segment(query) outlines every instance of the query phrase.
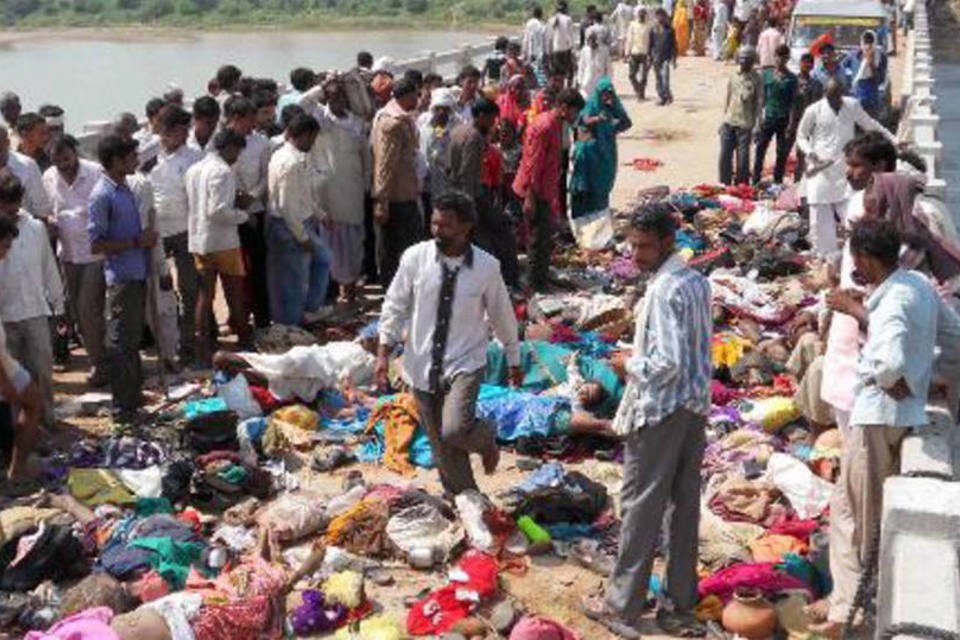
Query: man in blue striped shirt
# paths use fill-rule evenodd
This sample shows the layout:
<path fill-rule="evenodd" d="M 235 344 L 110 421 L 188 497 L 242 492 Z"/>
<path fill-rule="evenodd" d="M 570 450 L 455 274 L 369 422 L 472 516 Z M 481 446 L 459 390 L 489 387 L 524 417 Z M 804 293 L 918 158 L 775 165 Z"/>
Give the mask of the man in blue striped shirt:
<path fill-rule="evenodd" d="M 652 209 L 636 215 L 629 236 L 636 265 L 651 275 L 645 296 L 635 309 L 636 323 L 633 354 L 622 366 L 628 384 L 613 427 L 625 438 L 622 502 L 622 522 L 619 551 L 605 599 L 587 604 L 587 613 L 624 638 L 640 638 L 636 627 L 644 608 L 652 563 L 665 512 L 668 516 L 666 534 L 668 563 L 656 618 L 659 626 L 668 634 L 689 637 L 704 635 L 704 628 L 692 617 L 697 598 L 697 559 L 701 464 L 705 443 L 704 429 L 710 406 L 710 383 L 711 295 L 708 280 L 684 264 L 674 249 L 677 223 L 671 214 Z"/>

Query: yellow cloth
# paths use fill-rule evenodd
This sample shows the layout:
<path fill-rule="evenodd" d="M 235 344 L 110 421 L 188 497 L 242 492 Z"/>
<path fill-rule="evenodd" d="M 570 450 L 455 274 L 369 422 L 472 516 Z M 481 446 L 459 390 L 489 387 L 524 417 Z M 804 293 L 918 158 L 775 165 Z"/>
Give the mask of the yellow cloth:
<path fill-rule="evenodd" d="M 805 556 L 809 549 L 808 545 L 801 540 L 790 535 L 776 534 L 770 534 L 749 542 L 749 547 L 755 562 L 781 562 L 786 554 L 791 553 Z"/>
<path fill-rule="evenodd" d="M 690 40 L 690 34 L 688 14 L 685 2 L 678 2 L 675 7 L 672 25 L 675 33 L 677 48 L 677 56 L 685 56 L 688 52 Z"/>
<path fill-rule="evenodd" d="M 742 357 L 745 351 L 751 344 L 749 341 L 731 332 L 722 332 L 717 334 L 712 338 L 711 345 L 711 356 L 714 367 L 726 366 L 730 367 L 736 364 Z"/>
<path fill-rule="evenodd" d="M 383 615 L 368 618 L 360 622 L 359 631 L 353 632 L 347 627 L 341 629 L 334 635 L 334 640 L 404 640 L 409 637 L 405 632 L 402 624 L 395 620 Z"/>
<path fill-rule="evenodd" d="M 364 592 L 364 579 L 362 574 L 348 570 L 336 573 L 330 576 L 323 584 L 322 590 L 329 605 L 342 604 L 350 610 L 360 606 L 365 599 Z"/>
<path fill-rule="evenodd" d="M 62 514 L 61 509 L 49 508 L 41 508 L 26 506 L 13 506 L 0 511 L 0 544 L 12 539 L 34 528 L 41 522 Z"/>
<path fill-rule="evenodd" d="M 316 430 L 319 423 L 319 418 L 316 412 L 302 405 L 297 404 L 281 408 L 275 411 L 271 416 L 271 421 L 278 421 L 293 425 L 305 430 L 311 431 Z"/>
<path fill-rule="evenodd" d="M 776 396 L 755 401 L 749 411 L 742 415 L 745 420 L 761 425 L 769 433 L 774 433 L 801 416 L 800 410 L 794 398 L 790 397 Z"/>
<path fill-rule="evenodd" d="M 68 489 L 74 497 L 88 506 L 95 506 L 108 503 L 118 505 L 132 505 L 136 500 L 134 496 L 123 484 L 110 469 L 88 468 L 75 468 L 70 470 L 67 481 Z"/>
<path fill-rule="evenodd" d="M 411 393 L 399 394 L 391 401 L 383 403 L 376 407 L 369 417 L 366 428 L 366 433 L 372 433 L 376 424 L 382 420 L 384 424 L 384 448 L 383 463 L 386 468 L 395 472 L 408 475 L 413 474 L 415 470 L 409 459 L 409 448 L 413 440 L 419 421 L 419 417 L 415 400 Z"/>

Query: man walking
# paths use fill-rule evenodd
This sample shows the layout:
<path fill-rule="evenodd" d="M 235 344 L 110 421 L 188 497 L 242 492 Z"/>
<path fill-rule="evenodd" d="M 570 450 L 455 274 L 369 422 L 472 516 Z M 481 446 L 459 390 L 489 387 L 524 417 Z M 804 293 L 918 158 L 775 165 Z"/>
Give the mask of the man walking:
<path fill-rule="evenodd" d="M 764 69 L 762 73 L 763 87 L 763 114 L 756 146 L 753 176 L 753 184 L 759 183 L 762 177 L 763 167 L 768 146 L 772 139 L 776 136 L 776 157 L 773 178 L 774 183 L 782 184 L 785 173 L 787 160 L 792 142 L 788 134 L 788 130 L 797 88 L 797 76 L 787 69 L 790 56 L 790 47 L 782 44 L 776 51 L 776 67 L 772 69 Z"/>
<path fill-rule="evenodd" d="M 514 192 L 523 202 L 522 208 L 524 216 L 531 222 L 533 230 L 533 245 L 530 260 L 530 273 L 529 284 L 536 291 L 543 291 L 547 289 L 551 254 L 553 249 L 553 231 L 554 219 L 561 217 L 564 210 L 561 200 L 561 166 L 563 129 L 565 124 L 573 125 L 585 103 L 578 91 L 569 88 L 561 91 L 556 100 L 556 106 L 548 112 L 538 115 L 530 125 L 524 140 L 520 165 L 512 186 Z"/>
<path fill-rule="evenodd" d="M 670 24 L 670 17 L 664 9 L 658 8 L 655 13 L 657 21 L 651 32 L 650 57 L 655 74 L 659 100 L 658 105 L 663 106 L 673 102 L 673 96 L 670 85 L 670 65 L 676 67 L 677 49 L 674 30 Z"/>
<path fill-rule="evenodd" d="M 482 99 L 474 105 L 472 122 L 458 125 L 451 131 L 446 162 L 449 185 L 465 193 L 474 199 L 477 215 L 474 239 L 476 244 L 494 256 L 499 262 L 502 275 L 508 286 L 515 287 L 519 284 L 519 269 L 515 234 L 509 219 L 501 209 L 497 209 L 497 200 L 491 189 L 482 185 L 481 178 L 482 166 L 489 138 L 499 115 L 499 109 L 495 103 Z"/>
<path fill-rule="evenodd" d="M 141 404 L 142 376 L 140 346 L 145 320 L 147 288 L 148 254 L 158 241 L 156 231 L 144 230 L 134 194 L 125 179 L 135 172 L 138 164 L 137 142 L 112 134 L 104 137 L 98 145 L 98 156 L 104 173 L 91 194 L 89 232 L 93 253 L 105 255 L 105 272 L 107 287 L 107 348 L 110 361 L 110 379 L 116 416 L 119 422 L 133 421 Z"/>
<path fill-rule="evenodd" d="M 371 195 L 374 200 L 374 221 L 380 228 L 380 241 L 379 256 L 381 281 L 384 286 L 389 286 L 403 252 L 423 237 L 423 219 L 419 204 L 420 188 L 417 172 L 417 159 L 418 149 L 415 116 L 418 97 L 415 85 L 407 79 L 401 79 L 393 87 L 393 98 L 374 118 L 372 135 L 373 159 L 373 189 Z"/>
<path fill-rule="evenodd" d="M 52 153 L 53 166 L 43 174 L 44 186 L 52 203 L 70 318 L 77 326 L 92 368 L 86 382 L 93 387 L 103 387 L 109 383 L 107 355 L 105 349 L 105 286 L 103 256 L 93 253 L 88 229 L 90 197 L 102 174 L 102 168 L 95 162 L 80 158 L 77 140 L 67 134 L 53 142 Z"/>
<path fill-rule="evenodd" d="M 896 138 L 879 123 L 867 114 L 856 99 L 844 96 L 845 88 L 837 79 L 830 79 L 826 86 L 825 97 L 809 107 L 803 115 L 798 128 L 797 146 L 806 155 L 806 196 L 810 211 L 810 243 L 813 250 L 821 256 L 828 256 L 837 253 L 837 222 L 844 220 L 849 196 L 844 151 L 846 144 L 855 137 L 855 126 L 868 131 L 879 131 L 893 144 L 898 144 Z"/>
<path fill-rule="evenodd" d="M 636 11 L 635 19 L 629 25 L 624 46 L 624 56 L 628 61 L 628 76 L 638 100 L 645 100 L 645 92 L 650 66 L 649 57 L 651 45 L 651 36 L 654 25 L 648 19 L 648 10 L 641 5 Z"/>
<path fill-rule="evenodd" d="M 513 381 L 520 379 L 518 329 L 511 303 L 495 257 L 470 244 L 470 235 L 477 219 L 470 196 L 452 190 L 435 199 L 432 228 L 434 239 L 419 243 L 405 251 L 395 277 L 386 293 L 380 320 L 380 346 L 375 375 L 382 389 L 386 387 L 389 354 L 406 333 L 403 360 L 403 378 L 412 387 L 418 410 L 431 443 L 445 492 L 451 497 L 477 487 L 470 463 L 470 453 L 480 454 L 486 474 L 493 474 L 500 458 L 494 429 L 476 420 L 476 402 L 485 367 L 489 323 L 503 346 Z"/>
<path fill-rule="evenodd" d="M 268 262 L 272 296 L 271 304 L 273 321 L 279 324 L 293 326 L 317 321 L 329 313 L 319 313 L 324 303 L 329 282 L 330 257 L 328 249 L 320 237 L 319 219 L 326 215 L 320 208 L 316 196 L 316 174 L 309 155 L 321 128 L 315 117 L 302 113 L 292 119 L 286 131 L 286 142 L 271 158 L 269 169 Z"/>
<path fill-rule="evenodd" d="M 538 69 L 544 69 L 545 64 L 547 28 L 543 18 L 543 9 L 539 6 L 535 6 L 532 11 L 532 15 L 525 25 L 521 49 L 524 63 Z"/>
<path fill-rule="evenodd" d="M 556 13 L 552 16 L 547 25 L 546 46 L 550 61 L 550 69 L 566 77 L 568 86 L 573 83 L 575 68 L 573 50 L 576 39 L 576 28 L 570 15 L 566 0 L 558 0 L 556 7 Z"/>
<path fill-rule="evenodd" d="M 700 504 L 700 469 L 704 451 L 706 416 L 710 409 L 711 294 L 708 280 L 686 266 L 675 250 L 676 221 L 670 213 L 651 209 L 634 217 L 629 237 L 637 267 L 653 275 L 637 308 L 633 353 L 623 365 L 628 384 L 612 428 L 625 437 L 620 545 L 605 600 L 588 600 L 585 613 L 624 638 L 640 638 L 636 628 L 644 609 L 653 559 L 663 525 L 665 512 L 669 514 L 664 535 L 666 565 L 656 622 L 667 634 L 683 637 L 703 636 L 704 630 L 692 613 L 697 601 L 697 553 Z"/>
<path fill-rule="evenodd" d="M 756 61 L 755 49 L 747 44 L 739 49 L 737 56 L 739 67 L 729 78 L 726 91 L 724 119 L 720 129 L 719 181 L 724 185 L 746 184 L 750 178 L 750 144 L 762 110 L 763 100 L 763 82 L 760 76 L 754 69 Z M 733 164 L 734 154 L 736 154 L 736 173 L 734 174 Z"/>
<path fill-rule="evenodd" d="M 156 215 L 156 230 L 159 234 L 166 257 L 172 259 L 176 268 L 177 284 L 180 300 L 179 318 L 180 348 L 180 359 L 182 367 L 193 365 L 196 306 L 199 283 L 195 263 L 188 246 L 188 217 L 189 211 L 185 179 L 186 171 L 203 158 L 203 153 L 186 145 L 191 119 L 189 113 L 173 105 L 167 105 L 161 112 L 158 119 L 160 149 L 156 165 L 149 174 L 154 196 Z"/>

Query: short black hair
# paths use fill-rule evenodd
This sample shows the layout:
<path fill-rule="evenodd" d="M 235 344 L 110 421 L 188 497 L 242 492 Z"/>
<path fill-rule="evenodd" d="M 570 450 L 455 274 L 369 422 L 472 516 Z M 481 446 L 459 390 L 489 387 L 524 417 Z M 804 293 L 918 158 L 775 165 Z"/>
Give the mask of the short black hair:
<path fill-rule="evenodd" d="M 483 115 L 489 115 L 498 116 L 500 112 L 498 105 L 494 102 L 482 97 L 477 99 L 471 108 L 472 117 L 477 118 Z"/>
<path fill-rule="evenodd" d="M 77 154 L 79 148 L 79 144 L 76 138 L 68 134 L 64 134 L 56 137 L 51 144 L 51 154 L 56 155 L 66 150 L 69 150 Z"/>
<path fill-rule="evenodd" d="M 556 100 L 558 105 L 561 105 L 575 108 L 579 110 L 585 106 L 585 101 L 580 92 L 572 88 L 565 88 L 558 93 Z"/>
<path fill-rule="evenodd" d="M 498 51 L 505 51 L 509 43 L 509 39 L 505 36 L 498 36 L 495 40 L 494 48 Z"/>
<path fill-rule="evenodd" d="M 211 96 L 204 95 L 195 100 L 192 107 L 193 115 L 195 119 L 219 119 L 221 112 L 221 108 L 219 102 Z"/>
<path fill-rule="evenodd" d="M 374 62 L 373 56 L 370 52 L 364 51 L 360 51 L 357 55 L 357 66 L 363 68 L 368 68 L 373 66 Z"/>
<path fill-rule="evenodd" d="M 632 229 L 647 233 L 652 233 L 661 238 L 674 237 L 678 227 L 678 222 L 673 213 L 666 209 L 661 207 L 642 207 L 632 215 L 630 223 Z"/>
<path fill-rule="evenodd" d="M 864 32 L 861 38 L 863 42 L 872 44 L 876 42 L 876 36 L 873 32 L 868 30 L 869 31 Z"/>
<path fill-rule="evenodd" d="M 283 107 L 280 114 L 280 120 L 285 130 L 297 115 L 306 114 L 305 110 L 299 104 L 288 104 Z"/>
<path fill-rule="evenodd" d="M 21 203 L 25 192 L 23 185 L 20 179 L 9 171 L 2 171 L 0 174 L 0 203 L 9 204 L 17 204 Z"/>
<path fill-rule="evenodd" d="M 312 116 L 304 112 L 295 115 L 290 121 L 286 128 L 289 135 L 296 137 L 308 133 L 319 132 L 320 128 L 319 122 Z"/>
<path fill-rule="evenodd" d="M 65 113 L 63 108 L 57 105 L 51 104 L 43 104 L 38 110 L 38 114 L 44 118 L 51 117 L 55 118 L 62 117 Z"/>
<path fill-rule="evenodd" d="M 402 98 L 410 94 L 417 92 L 417 87 L 412 81 L 405 77 L 403 77 L 394 83 L 392 93 L 394 98 Z"/>
<path fill-rule="evenodd" d="M 35 112 L 27 112 L 18 116 L 16 122 L 16 130 L 21 136 L 25 133 L 31 130 L 38 125 L 45 124 L 45 119 Z"/>
<path fill-rule="evenodd" d="M 12 240 L 17 238 L 19 234 L 18 221 L 10 217 L 0 216 L 0 240 Z M 2 182 L 0 182 L 0 187 L 2 187 Z"/>
<path fill-rule="evenodd" d="M 422 72 L 416 69 L 408 69 L 403 73 L 403 78 L 409 80 L 414 83 L 418 90 L 423 87 L 423 76 Z"/>
<path fill-rule="evenodd" d="M 791 56 L 791 50 L 789 45 L 785 44 L 780 44 L 776 49 L 774 54 L 778 57 L 787 56 Z"/>
<path fill-rule="evenodd" d="M 532 10 L 532 14 L 534 18 L 541 19 L 543 15 L 543 11 L 541 7 L 539 6 L 534 6 Z"/>
<path fill-rule="evenodd" d="M 898 264 L 902 239 L 896 227 L 892 222 L 881 219 L 869 218 L 856 221 L 852 228 L 850 238 L 851 252 L 867 255 L 875 258 L 888 267 L 892 267 Z"/>
<path fill-rule="evenodd" d="M 828 42 L 820 45 L 820 51 L 821 55 L 827 52 L 834 52 L 835 48 L 833 44 Z"/>
<path fill-rule="evenodd" d="M 124 158 L 137 149 L 138 145 L 136 141 L 127 139 L 116 134 L 108 134 L 102 138 L 98 144 L 97 151 L 98 158 L 105 171 L 108 171 L 115 160 Z"/>
<path fill-rule="evenodd" d="M 278 93 L 279 89 L 277 81 L 272 78 L 256 78 L 253 82 L 253 90 L 254 94 L 261 92 L 270 92 L 276 94 Z"/>
<path fill-rule="evenodd" d="M 439 74 L 432 72 L 423 75 L 423 83 L 430 86 L 443 85 L 444 83 L 443 77 Z"/>
<path fill-rule="evenodd" d="M 225 117 L 229 120 L 238 117 L 245 117 L 255 114 L 257 110 L 252 100 L 243 96 L 234 95 L 226 100 L 223 108 Z"/>
<path fill-rule="evenodd" d="M 458 83 L 468 78 L 480 79 L 482 75 L 479 69 L 472 65 L 467 65 L 461 69 L 457 77 Z"/>
<path fill-rule="evenodd" d="M 897 148 L 881 132 L 870 131 L 862 134 L 849 141 L 844 147 L 844 151 L 847 156 L 851 156 L 855 154 L 873 165 L 880 166 L 884 172 L 895 172 L 898 155 Z"/>
<path fill-rule="evenodd" d="M 216 76 L 216 81 L 222 91 L 232 91 L 242 76 L 241 70 L 233 64 L 228 64 L 220 67 L 217 71 Z"/>
<path fill-rule="evenodd" d="M 213 146 L 219 153 L 231 147 L 235 147 L 242 150 L 246 145 L 246 140 L 244 135 L 231 129 L 227 128 L 219 131 L 213 138 Z"/>
<path fill-rule="evenodd" d="M 192 119 L 190 114 L 182 108 L 176 105 L 168 104 L 161 111 L 159 115 L 159 126 L 161 130 L 165 130 L 180 126 L 189 127 Z"/>
<path fill-rule="evenodd" d="M 303 67 L 299 67 L 291 70 L 290 77 L 291 84 L 298 92 L 305 92 L 316 84 L 316 74 L 310 69 Z"/>
<path fill-rule="evenodd" d="M 807 62 L 812 63 L 816 60 L 812 53 L 806 52 L 800 56 L 800 61 L 803 62 Z"/>
<path fill-rule="evenodd" d="M 249 98 L 252 96 L 255 88 L 255 79 L 248 76 L 243 76 L 237 83 L 234 89 L 231 93 L 234 95 L 238 95 Z"/>
<path fill-rule="evenodd" d="M 473 198 L 464 192 L 457 190 L 449 190 L 442 193 L 434 199 L 432 204 L 434 211 L 439 211 L 452 213 L 457 217 L 459 221 L 474 225 L 477 223 L 477 215 Z"/>
<path fill-rule="evenodd" d="M 261 109 L 268 106 L 276 106 L 278 102 L 278 97 L 276 93 L 268 90 L 262 90 L 256 92 L 253 96 L 252 101 L 257 110 Z"/>
<path fill-rule="evenodd" d="M 151 119 L 156 116 L 167 103 L 162 98 L 154 97 L 147 101 L 145 109 L 146 118 Z"/>

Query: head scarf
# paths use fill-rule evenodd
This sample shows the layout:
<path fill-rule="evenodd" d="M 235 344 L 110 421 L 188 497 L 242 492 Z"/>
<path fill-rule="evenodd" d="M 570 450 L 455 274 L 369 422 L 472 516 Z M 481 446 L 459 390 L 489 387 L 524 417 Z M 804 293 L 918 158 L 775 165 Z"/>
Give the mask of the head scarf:
<path fill-rule="evenodd" d="M 430 110 L 433 110 L 444 107 L 452 110 L 456 108 L 456 98 L 451 90 L 445 87 L 441 87 L 433 90 L 431 96 Z"/>
<path fill-rule="evenodd" d="M 923 179 L 913 175 L 894 173 L 878 173 L 873 175 L 872 194 L 876 203 L 878 214 L 893 223 L 906 242 L 925 251 L 931 273 L 937 280 L 944 281 L 952 278 L 960 273 L 960 247 L 952 240 L 945 237 L 918 212 L 915 206 L 916 197 L 923 191 Z"/>
<path fill-rule="evenodd" d="M 596 86 L 586 102 L 581 115 L 588 116 L 596 116 L 605 114 L 610 117 L 622 120 L 626 119 L 626 112 L 621 101 L 617 95 L 613 82 L 610 77 L 604 76 L 599 79 Z M 605 104 L 602 97 L 605 92 L 612 92 L 613 96 L 613 102 L 609 105 Z"/>
<path fill-rule="evenodd" d="M 616 93 L 612 80 L 605 76 L 600 79 L 587 101 L 581 114 L 580 127 L 588 130 L 591 134 L 588 140 L 577 140 L 574 146 L 573 157 L 574 168 L 570 181 L 570 190 L 573 196 L 573 216 L 577 217 L 605 209 L 609 206 L 609 196 L 615 181 L 617 165 L 616 131 L 613 121 L 630 121 Z M 585 118 L 604 116 L 603 120 L 590 125 L 585 125 Z M 613 92 L 613 99 L 610 105 L 603 103 L 603 93 Z"/>

